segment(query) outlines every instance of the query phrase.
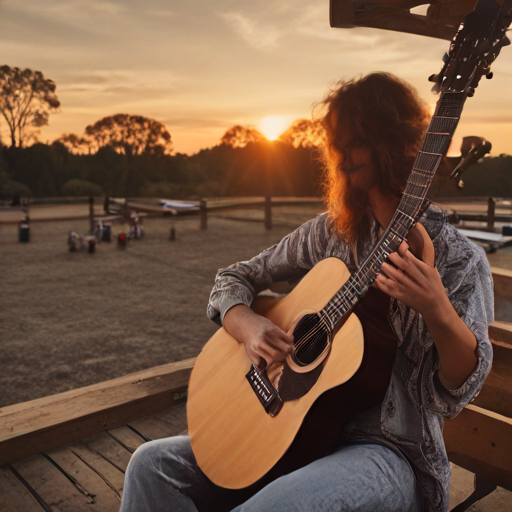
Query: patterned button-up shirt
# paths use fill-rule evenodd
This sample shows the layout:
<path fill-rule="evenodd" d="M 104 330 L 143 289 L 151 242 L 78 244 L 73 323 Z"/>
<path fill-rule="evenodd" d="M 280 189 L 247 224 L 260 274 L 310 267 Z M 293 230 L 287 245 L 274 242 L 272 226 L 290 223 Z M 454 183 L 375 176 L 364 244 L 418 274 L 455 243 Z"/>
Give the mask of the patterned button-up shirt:
<path fill-rule="evenodd" d="M 491 271 L 483 250 L 468 240 L 447 222 L 445 213 L 432 204 L 420 220 L 432 240 L 435 251 L 435 263 L 447 293 L 456 311 L 476 338 L 478 362 L 473 372 L 459 389 L 449 391 L 439 379 L 439 357 L 429 332 L 420 314 L 395 299 L 391 299 L 389 318 L 399 343 L 390 383 L 381 406 L 357 417 L 343 429 L 347 439 L 370 438 L 389 444 L 406 456 L 415 472 L 424 496 L 426 510 L 440 512 L 448 511 L 450 468 L 442 436 L 443 418 L 455 417 L 477 394 L 491 368 L 492 350 L 488 335 L 488 325 L 493 319 L 493 292 Z M 220 325 L 226 312 L 236 304 L 251 304 L 256 294 L 270 287 L 273 282 L 296 281 L 301 278 L 318 262 L 328 257 L 336 257 L 342 260 L 353 273 L 377 242 L 381 229 L 375 221 L 366 239 L 358 241 L 356 248 L 347 245 L 330 227 L 327 212 L 309 221 L 249 261 L 240 262 L 218 271 L 207 309 L 208 317 Z"/>

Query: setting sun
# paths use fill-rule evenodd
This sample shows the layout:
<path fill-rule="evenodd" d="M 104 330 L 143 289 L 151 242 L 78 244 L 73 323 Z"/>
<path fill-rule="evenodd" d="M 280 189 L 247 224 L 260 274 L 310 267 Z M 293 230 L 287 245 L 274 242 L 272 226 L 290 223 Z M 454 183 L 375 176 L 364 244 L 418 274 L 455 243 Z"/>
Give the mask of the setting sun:
<path fill-rule="evenodd" d="M 257 127 L 260 132 L 269 140 L 276 140 L 290 125 L 294 118 L 291 116 L 266 116 L 257 123 Z"/>

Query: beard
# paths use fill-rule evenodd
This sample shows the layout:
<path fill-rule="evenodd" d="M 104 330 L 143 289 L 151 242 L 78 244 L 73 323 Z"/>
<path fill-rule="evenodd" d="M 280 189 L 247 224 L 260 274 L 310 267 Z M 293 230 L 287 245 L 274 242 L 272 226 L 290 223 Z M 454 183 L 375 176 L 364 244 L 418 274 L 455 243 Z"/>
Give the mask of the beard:
<path fill-rule="evenodd" d="M 337 204 L 335 215 L 335 222 L 338 233 L 344 238 L 347 243 L 354 245 L 358 239 L 369 231 L 371 223 L 369 212 L 369 196 L 367 192 L 353 185 L 349 175 L 343 174 L 339 176 Z"/>

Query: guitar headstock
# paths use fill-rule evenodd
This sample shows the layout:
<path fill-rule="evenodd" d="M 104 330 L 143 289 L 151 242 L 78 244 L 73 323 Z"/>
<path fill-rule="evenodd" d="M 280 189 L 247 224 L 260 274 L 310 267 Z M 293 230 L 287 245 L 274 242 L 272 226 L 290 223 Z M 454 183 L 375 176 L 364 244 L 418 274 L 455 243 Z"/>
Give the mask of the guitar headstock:
<path fill-rule="evenodd" d="M 468 96 L 472 96 L 483 74 L 489 79 L 493 77 L 490 67 L 499 54 L 501 48 L 510 44 L 506 32 L 512 20 L 510 12 L 512 8 L 512 0 L 506 0 L 501 7 L 496 0 L 478 0 L 473 12 L 466 16 L 452 42 L 449 50 L 443 57 L 444 65 L 439 74 L 432 75 L 429 80 L 435 83 L 432 92 L 467 92 Z"/>

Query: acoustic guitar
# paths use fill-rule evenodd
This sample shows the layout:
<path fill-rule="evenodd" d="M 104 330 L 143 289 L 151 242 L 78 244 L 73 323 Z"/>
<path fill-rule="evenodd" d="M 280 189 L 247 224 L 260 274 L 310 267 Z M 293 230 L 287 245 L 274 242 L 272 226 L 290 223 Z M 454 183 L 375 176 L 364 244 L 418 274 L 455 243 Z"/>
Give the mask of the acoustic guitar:
<path fill-rule="evenodd" d="M 345 383 L 355 374 L 362 360 L 364 343 L 362 326 L 353 310 L 363 299 L 390 253 L 394 252 L 415 226 L 425 242 L 424 259 L 434 261 L 430 242 L 417 220 L 425 208 L 425 197 L 437 169 L 447 150 L 458 122 L 467 96 L 472 96 L 482 75 L 490 76 L 490 66 L 503 46 L 510 43 L 505 35 L 510 19 L 511 1 L 507 0 L 502 10 L 495 0 L 479 0 L 473 12 L 466 17 L 447 53 L 440 73 L 431 77 L 436 91 L 441 93 L 397 210 L 378 242 L 356 272 L 351 275 L 343 262 L 335 258 L 326 258 L 311 269 L 290 294 L 273 304 L 255 304 L 254 308 L 285 331 L 293 334 L 296 349 L 284 362 L 260 371 L 247 356 L 245 347 L 221 328 L 207 343 L 198 357 L 190 378 L 187 410 L 190 439 L 199 468 L 216 484 L 225 488 L 240 489 L 265 480 L 271 474 L 278 476 L 327 454 L 341 426 L 324 412 L 338 409 Z M 290 463 L 287 458 L 294 441 L 304 430 L 312 434 Z M 307 426 L 313 412 L 317 412 L 319 420 L 314 428 Z M 326 399 L 337 406 L 325 407 Z"/>

